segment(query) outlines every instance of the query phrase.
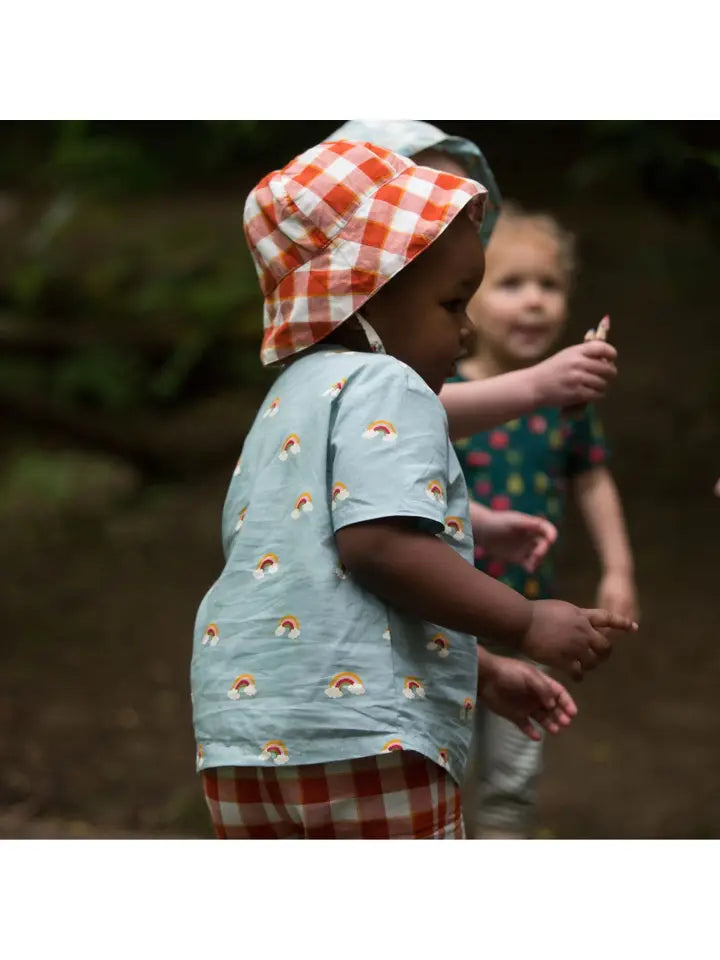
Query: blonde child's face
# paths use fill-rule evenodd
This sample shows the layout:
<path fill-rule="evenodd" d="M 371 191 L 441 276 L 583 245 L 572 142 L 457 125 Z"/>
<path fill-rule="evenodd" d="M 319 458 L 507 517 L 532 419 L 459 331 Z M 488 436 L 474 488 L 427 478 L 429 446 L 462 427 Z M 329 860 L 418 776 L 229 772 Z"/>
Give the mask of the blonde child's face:
<path fill-rule="evenodd" d="M 501 222 L 493 235 L 486 254 L 486 271 L 482 284 L 468 306 L 468 313 L 479 336 L 479 353 L 489 352 L 500 366 L 511 369 L 535 363 L 550 351 L 563 329 L 567 313 L 567 278 L 563 270 L 557 241 L 534 224 L 515 224 L 505 225 Z"/>

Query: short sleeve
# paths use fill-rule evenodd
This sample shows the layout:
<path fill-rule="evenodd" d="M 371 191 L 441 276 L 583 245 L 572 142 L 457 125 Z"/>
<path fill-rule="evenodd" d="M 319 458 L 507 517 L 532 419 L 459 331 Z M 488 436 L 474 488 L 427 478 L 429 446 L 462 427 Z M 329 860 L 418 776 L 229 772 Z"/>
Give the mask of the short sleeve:
<path fill-rule="evenodd" d="M 336 400 L 335 416 L 330 433 L 328 456 L 328 492 L 334 531 L 351 524 L 391 517 L 416 518 L 420 527 L 433 533 L 444 531 L 448 486 L 449 444 L 445 411 L 437 397 L 412 370 L 393 358 L 375 356 L 349 378 Z"/>
<path fill-rule="evenodd" d="M 568 439 L 567 475 L 571 477 L 608 462 L 610 454 L 604 435 L 603 427 L 596 410 L 592 405 L 588 405 L 579 415 L 570 421 L 570 433 Z"/>

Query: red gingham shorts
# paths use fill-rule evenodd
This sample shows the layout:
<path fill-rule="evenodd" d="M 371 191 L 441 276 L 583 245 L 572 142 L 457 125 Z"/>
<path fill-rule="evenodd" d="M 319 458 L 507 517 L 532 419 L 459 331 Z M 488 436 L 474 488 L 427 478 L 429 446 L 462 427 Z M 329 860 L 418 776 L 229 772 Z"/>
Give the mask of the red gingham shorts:
<path fill-rule="evenodd" d="M 384 755 L 324 763 L 282 767 L 224 767 L 207 770 L 202 773 L 205 796 L 217 836 L 221 839 L 464 839 L 460 788 L 445 770 L 419 753 L 398 750 Z"/>

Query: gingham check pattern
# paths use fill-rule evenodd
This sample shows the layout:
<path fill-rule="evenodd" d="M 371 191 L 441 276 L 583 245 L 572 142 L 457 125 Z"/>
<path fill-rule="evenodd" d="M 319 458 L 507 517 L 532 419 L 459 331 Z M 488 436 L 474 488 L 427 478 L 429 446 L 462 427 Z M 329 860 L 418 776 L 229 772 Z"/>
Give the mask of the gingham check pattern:
<path fill-rule="evenodd" d="M 360 308 L 376 291 L 433 242 L 464 207 L 475 221 L 481 222 L 486 189 L 471 180 L 419 166 L 383 148 L 371 144 L 339 141 L 312 147 L 281 170 L 267 175 L 250 194 L 245 205 L 244 228 L 265 299 L 261 360 L 266 365 L 288 357 L 317 343 Z"/>
<path fill-rule="evenodd" d="M 281 767 L 227 767 L 211 769 L 202 774 L 205 796 L 217 836 L 221 839 L 464 839 L 460 788 L 446 771 L 419 753 L 399 750 L 378 756 L 321 764 Z"/>

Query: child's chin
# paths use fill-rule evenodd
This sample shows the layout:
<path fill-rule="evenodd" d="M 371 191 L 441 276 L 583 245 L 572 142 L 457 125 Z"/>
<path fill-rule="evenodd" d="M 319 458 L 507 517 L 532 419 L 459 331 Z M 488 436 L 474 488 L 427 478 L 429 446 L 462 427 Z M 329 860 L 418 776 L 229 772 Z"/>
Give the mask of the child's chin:
<path fill-rule="evenodd" d="M 526 344 L 516 347 L 509 352 L 510 359 L 516 366 L 526 366 L 534 364 L 540 361 L 546 357 L 550 349 L 550 345 L 546 342 L 538 343 L 534 344 Z"/>

